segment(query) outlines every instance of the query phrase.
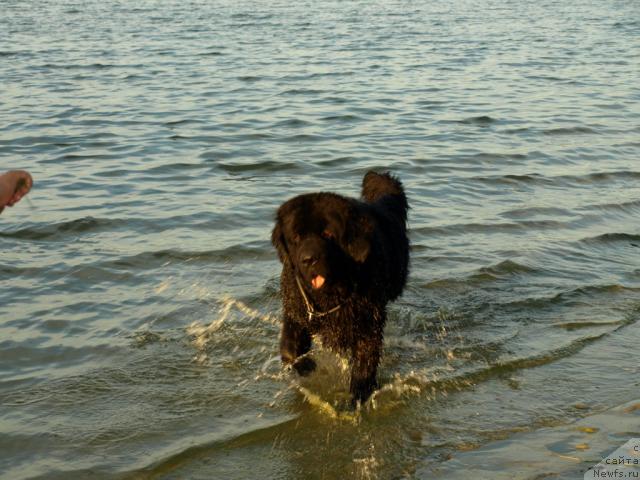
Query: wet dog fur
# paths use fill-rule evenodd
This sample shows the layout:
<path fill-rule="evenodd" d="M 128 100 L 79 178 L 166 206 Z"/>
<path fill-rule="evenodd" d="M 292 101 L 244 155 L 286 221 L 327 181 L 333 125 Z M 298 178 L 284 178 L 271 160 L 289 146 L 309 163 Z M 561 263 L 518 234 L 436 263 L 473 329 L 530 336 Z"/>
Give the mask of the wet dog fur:
<path fill-rule="evenodd" d="M 408 204 L 401 181 L 388 173 L 368 172 L 363 178 L 361 200 L 326 192 L 303 194 L 290 199 L 278 209 L 272 235 L 272 242 L 282 263 L 281 286 L 283 309 L 280 349 L 282 361 L 304 375 L 315 369 L 315 362 L 305 354 L 310 350 L 313 336 L 320 336 L 323 345 L 350 358 L 350 390 L 353 406 L 365 401 L 377 387 L 376 373 L 381 354 L 387 303 L 394 300 L 401 294 L 406 282 L 409 263 L 409 245 L 406 228 Z"/>

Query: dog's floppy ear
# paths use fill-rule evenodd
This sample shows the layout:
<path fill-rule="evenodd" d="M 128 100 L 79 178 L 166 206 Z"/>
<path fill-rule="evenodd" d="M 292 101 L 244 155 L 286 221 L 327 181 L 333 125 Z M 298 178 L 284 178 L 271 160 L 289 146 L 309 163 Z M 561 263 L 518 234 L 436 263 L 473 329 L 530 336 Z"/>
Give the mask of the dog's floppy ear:
<path fill-rule="evenodd" d="M 284 263 L 288 257 L 288 252 L 287 250 L 283 232 L 282 219 L 279 211 L 276 217 L 276 223 L 272 231 L 271 239 L 272 243 L 277 250 L 278 256 L 281 262 Z"/>
<path fill-rule="evenodd" d="M 280 206 L 276 214 L 275 225 L 272 231 L 271 240 L 277 251 L 280 261 L 284 264 L 289 261 L 289 252 L 287 244 L 285 232 L 291 230 L 291 223 L 294 216 L 295 205 L 293 201 L 289 200 Z"/>
<path fill-rule="evenodd" d="M 374 227 L 373 219 L 366 213 L 354 208 L 351 211 L 344 225 L 344 231 L 340 242 L 343 249 L 358 263 L 364 263 L 368 257 L 371 249 L 371 238 Z"/>

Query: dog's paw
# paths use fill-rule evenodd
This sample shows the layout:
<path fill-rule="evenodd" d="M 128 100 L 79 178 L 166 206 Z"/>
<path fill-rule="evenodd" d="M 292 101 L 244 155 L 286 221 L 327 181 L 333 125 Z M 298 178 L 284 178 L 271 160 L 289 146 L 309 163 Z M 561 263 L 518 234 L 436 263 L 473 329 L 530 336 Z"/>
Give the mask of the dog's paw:
<path fill-rule="evenodd" d="M 310 357 L 305 356 L 299 358 L 294 362 L 292 366 L 299 375 L 303 376 L 307 376 L 315 370 L 316 366 L 316 362 Z"/>

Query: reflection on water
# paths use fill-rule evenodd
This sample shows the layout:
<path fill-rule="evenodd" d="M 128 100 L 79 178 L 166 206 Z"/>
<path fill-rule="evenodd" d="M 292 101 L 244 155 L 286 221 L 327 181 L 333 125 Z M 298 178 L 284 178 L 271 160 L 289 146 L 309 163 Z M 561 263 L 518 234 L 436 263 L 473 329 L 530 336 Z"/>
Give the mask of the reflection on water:
<path fill-rule="evenodd" d="M 30 198 L 0 216 L 0 463 L 1 478 L 455 478 L 475 469 L 479 478 L 574 478 L 637 433 L 633 414 L 621 412 L 637 401 L 640 292 L 640 187 L 637 70 L 639 25 L 632 3 L 528 3 L 472 5 L 462 1 L 416 5 L 399 2 L 263 3 L 217 1 L 134 4 L 112 2 L 2 3 L 0 26 L 7 40 L 0 46 L 0 80 L 3 86 L 0 132 L 0 168 L 27 168 L 36 178 Z M 281 368 L 277 347 L 280 315 L 279 265 L 268 238 L 277 205 L 297 193 L 325 190 L 356 196 L 363 172 L 372 168 L 391 168 L 405 183 L 410 201 L 411 275 L 404 296 L 390 308 L 379 389 L 359 412 L 345 409 L 348 377 L 344 360 L 316 345 L 312 352 L 319 370 L 304 380 Z"/>

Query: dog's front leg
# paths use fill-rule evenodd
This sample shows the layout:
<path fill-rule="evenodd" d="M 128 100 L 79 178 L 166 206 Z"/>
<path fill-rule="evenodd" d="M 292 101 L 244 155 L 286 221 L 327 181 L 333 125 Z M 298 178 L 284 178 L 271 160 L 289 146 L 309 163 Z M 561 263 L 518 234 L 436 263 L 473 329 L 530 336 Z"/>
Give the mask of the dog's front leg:
<path fill-rule="evenodd" d="M 350 392 L 352 396 L 352 406 L 356 407 L 358 403 L 364 403 L 378 386 L 376 378 L 376 374 L 379 361 L 382 343 L 382 336 L 371 337 L 357 341 L 353 348 L 352 353 L 351 373 Z"/>
<path fill-rule="evenodd" d="M 307 329 L 293 320 L 285 314 L 281 331 L 280 346 L 280 350 L 282 362 L 286 365 L 292 365 L 295 370 L 301 375 L 307 375 L 315 369 L 315 363 L 312 358 L 306 357 L 300 359 L 299 357 L 307 353 L 311 347 L 311 336 Z"/>

